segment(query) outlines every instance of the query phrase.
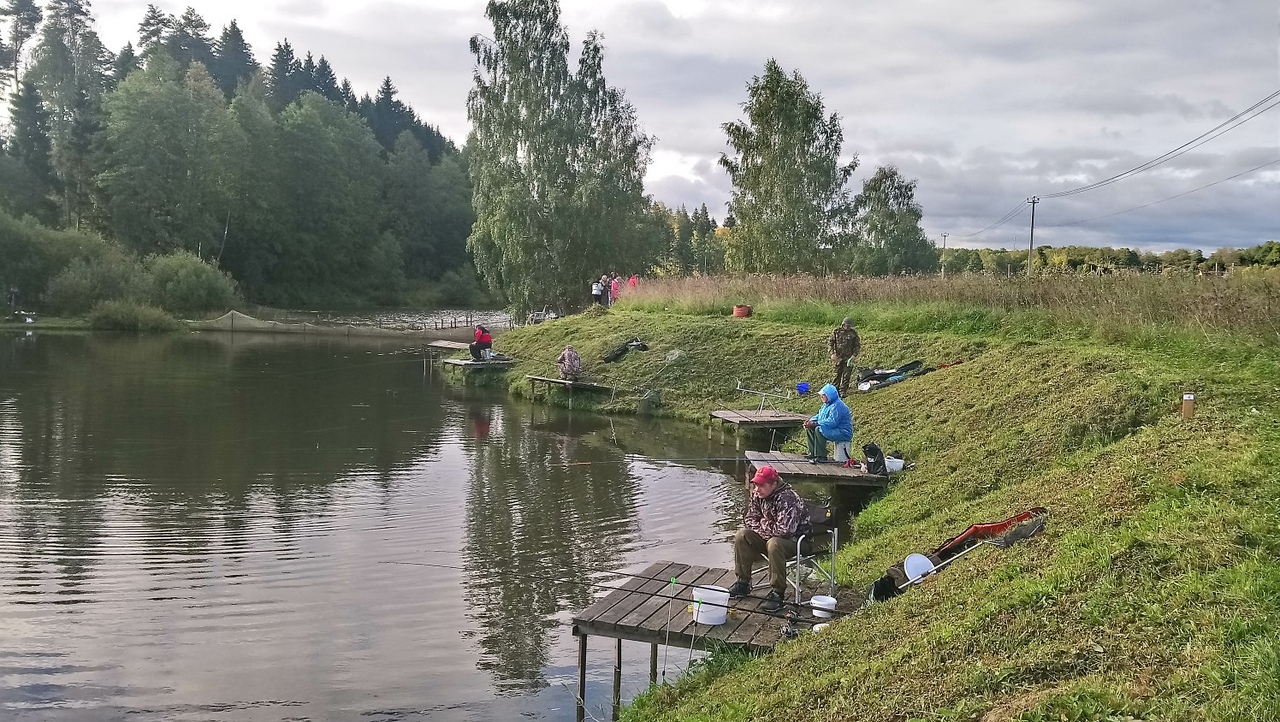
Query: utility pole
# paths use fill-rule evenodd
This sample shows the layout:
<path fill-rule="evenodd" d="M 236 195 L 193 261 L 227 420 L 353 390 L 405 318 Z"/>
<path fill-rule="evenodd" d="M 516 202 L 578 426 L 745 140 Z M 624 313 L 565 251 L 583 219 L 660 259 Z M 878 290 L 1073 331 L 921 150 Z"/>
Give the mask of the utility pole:
<path fill-rule="evenodd" d="M 1032 206 L 1031 219 L 1030 237 L 1028 253 L 1027 272 L 1029 278 L 1033 275 L 1033 262 L 1034 240 L 1035 216 L 1036 206 L 1040 199 L 1036 196 L 1032 196 L 1026 200 Z"/>
<path fill-rule="evenodd" d="M 941 232 L 942 244 L 942 249 L 945 253 L 946 247 L 946 242 L 949 234 L 946 232 Z M 945 259 L 942 259 L 941 270 L 941 274 L 943 279 L 945 279 Z"/>

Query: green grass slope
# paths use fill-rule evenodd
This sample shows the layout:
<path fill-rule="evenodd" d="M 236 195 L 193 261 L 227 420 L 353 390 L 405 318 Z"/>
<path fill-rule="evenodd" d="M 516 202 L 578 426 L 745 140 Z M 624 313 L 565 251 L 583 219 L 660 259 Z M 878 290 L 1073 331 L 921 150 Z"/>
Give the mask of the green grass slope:
<path fill-rule="evenodd" d="M 623 713 L 626 720 L 1185 720 L 1280 720 L 1280 357 L 1274 347 L 1243 339 L 1155 333 L 1082 334 L 1063 341 L 1026 323 L 941 323 L 932 309 L 900 309 L 860 323 L 864 341 L 863 364 L 889 365 L 919 358 L 931 365 L 955 361 L 962 364 L 849 400 L 857 427 L 855 442 L 900 449 L 917 463 L 857 517 L 855 538 L 838 556 L 838 577 L 844 586 L 865 586 L 908 553 L 927 550 L 974 522 L 1000 519 L 1032 506 L 1046 506 L 1052 515 L 1044 535 L 1006 551 L 978 550 L 898 599 L 871 607 L 757 659 L 721 658 L 639 698 Z M 736 385 L 765 390 L 829 380 L 825 342 L 830 329 L 800 319 L 777 321 L 619 311 L 597 312 L 505 333 L 496 345 L 522 361 L 507 378 L 513 392 L 528 393 L 523 374 L 554 375 L 554 359 L 566 343 L 576 346 L 590 370 L 620 390 L 590 402 L 604 411 L 632 411 L 645 390 L 659 390 L 663 413 L 698 421 L 715 408 L 751 408 L 757 401 L 734 391 Z M 600 355 L 635 335 L 651 348 L 603 365 Z M 1199 394 L 1196 417 L 1188 422 L 1177 415 L 1182 390 Z M 812 411 L 816 397 L 776 403 L 776 407 Z M 568 398 L 553 388 L 547 401 L 562 403 Z"/>

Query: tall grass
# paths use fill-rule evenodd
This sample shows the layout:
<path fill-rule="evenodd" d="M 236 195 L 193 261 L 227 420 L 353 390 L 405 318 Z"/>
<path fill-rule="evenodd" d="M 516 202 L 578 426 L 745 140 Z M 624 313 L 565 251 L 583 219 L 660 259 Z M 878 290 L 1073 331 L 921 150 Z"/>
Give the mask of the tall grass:
<path fill-rule="evenodd" d="M 899 304 L 926 305 L 949 318 L 948 325 L 955 326 L 957 314 L 971 316 L 976 330 L 990 330 L 993 325 L 1008 324 L 1010 315 L 1020 316 L 1017 323 L 1036 323 L 1038 318 L 1055 326 L 1081 325 L 1096 328 L 1174 328 L 1196 332 L 1225 331 L 1275 339 L 1280 335 L 1280 278 L 1263 274 L 1226 277 L 1104 276 L 1051 275 L 1034 278 L 1003 278 L 967 274 L 944 279 L 936 277 L 896 277 L 884 278 L 785 276 L 706 277 L 652 280 L 628 291 L 619 308 L 697 315 L 728 315 L 735 304 L 754 305 L 756 313 L 777 321 L 823 324 L 838 322 L 850 306 L 867 306 L 883 314 Z"/>

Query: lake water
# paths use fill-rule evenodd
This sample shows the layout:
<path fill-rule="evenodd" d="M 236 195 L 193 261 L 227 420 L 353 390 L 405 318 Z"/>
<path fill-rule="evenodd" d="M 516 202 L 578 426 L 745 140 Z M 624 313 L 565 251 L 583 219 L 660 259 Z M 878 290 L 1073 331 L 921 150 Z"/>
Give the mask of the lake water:
<path fill-rule="evenodd" d="M 704 460 L 736 454 L 694 426 L 596 416 L 519 403 L 490 392 L 445 383 L 416 350 L 390 342 L 221 334 L 151 337 L 38 333 L 0 335 L 0 703 L 0 720 L 573 720 L 577 644 L 566 622 L 617 579 L 607 572 L 669 559 L 727 568 L 744 498 L 739 465 Z M 607 718 L 612 681 L 612 643 L 592 639 L 588 704 L 593 716 Z M 624 698 L 648 685 L 648 646 L 627 644 Z M 673 649 L 662 658 L 669 679 L 685 666 L 688 654 Z"/>

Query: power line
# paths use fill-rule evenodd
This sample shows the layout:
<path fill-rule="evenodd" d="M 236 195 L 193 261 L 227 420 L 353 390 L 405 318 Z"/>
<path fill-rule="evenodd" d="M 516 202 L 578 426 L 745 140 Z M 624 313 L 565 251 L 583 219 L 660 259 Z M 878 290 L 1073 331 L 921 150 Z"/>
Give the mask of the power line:
<path fill-rule="evenodd" d="M 1115 216 L 1153 206 L 1200 191 L 1280 163 L 1280 158 L 1278 158 L 1250 169 L 1179 194 L 1128 209 L 1090 218 L 1064 223 L 1049 225 L 1043 227 L 1053 228 L 1077 225 Z"/>
<path fill-rule="evenodd" d="M 1114 176 L 1070 190 L 1041 194 L 1041 198 L 1054 198 L 1070 196 L 1103 187 L 1154 168 L 1222 135 L 1280 105 L 1280 90 L 1278 90 L 1197 137 L 1166 153 Z"/>
<path fill-rule="evenodd" d="M 985 228 L 974 233 L 957 237 L 962 239 L 974 237 L 994 229 L 1011 221 L 1026 210 L 1027 205 L 1025 201 L 1021 201 L 1014 208 L 1003 216 L 998 220 Z"/>

